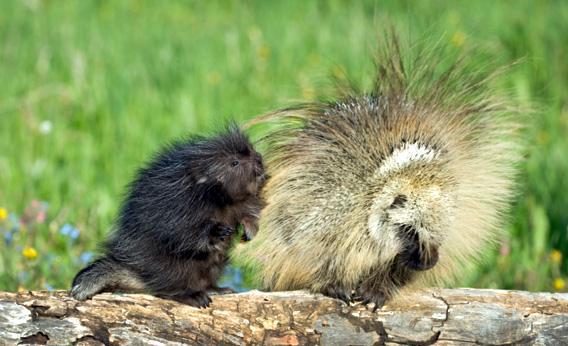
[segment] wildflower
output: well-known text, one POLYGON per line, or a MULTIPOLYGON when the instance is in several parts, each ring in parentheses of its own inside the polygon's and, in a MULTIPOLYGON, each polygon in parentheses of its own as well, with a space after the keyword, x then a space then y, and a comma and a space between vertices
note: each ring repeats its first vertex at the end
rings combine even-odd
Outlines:
POLYGON ((20 221, 16 215, 15 213, 9 213, 8 218, 9 221, 12 225, 15 230, 15 231, 19 230, 20 225, 20 221))
POLYGON ((11 231, 8 231, 4 232, 4 240, 6 244, 6 245, 10 245, 12 243, 13 239, 13 233, 11 231))
POLYGON ((266 60, 270 57, 271 53, 271 50, 269 46, 265 44, 263 44, 258 48, 257 53, 257 55, 260 60, 266 60))
POLYGON ((36 200, 32 200, 30 204, 26 208, 22 216, 22 220, 21 221, 25 224, 31 224, 34 222, 38 222, 42 223, 45 219, 45 215, 47 208, 47 203, 36 200))
POLYGON ((506 256, 510 253, 510 248, 508 244, 502 244, 500 248, 500 255, 505 257, 506 256))
POLYGON ((45 211, 41 211, 37 214, 36 218, 36 222, 39 223, 43 223, 45 221, 46 215, 45 211))
POLYGON ((212 71, 207 77, 207 81, 209 84, 214 86, 219 84, 221 78, 220 74, 216 71, 212 71))
POLYGON ((556 278, 554 281, 553 285, 555 290, 558 291, 563 290, 565 287, 565 281, 561 278, 556 278))
POLYGON ((550 257, 551 262, 556 263, 560 263, 562 260, 562 252, 556 249, 553 249, 550 254, 549 259, 550 257))
POLYGON ((248 36, 250 41, 255 43, 262 39, 262 32, 258 27, 254 26, 254 27, 249 28, 248 32, 248 36))
POLYGON ((72 239, 77 239, 80 233, 78 229, 69 224, 64 224, 59 231, 59 233, 63 235, 68 236, 72 239))
POLYGON ((40 202, 40 206, 39 206, 37 215, 36 216, 36 222, 38 223, 42 223, 45 221, 46 217, 46 213, 48 205, 48 203, 46 202, 40 202))
POLYGON ((306 85, 302 90, 302 95, 304 99, 306 99, 311 100, 315 98, 315 90, 312 86, 306 85))
POLYGON ((40 133, 45 135, 49 134, 52 130, 53 126, 50 120, 45 120, 41 122, 39 126, 39 131, 40 133))
POLYGON ((319 55, 311 53, 308 57, 308 59, 311 64, 318 65, 321 63, 321 57, 319 55))
POLYGON ((29 272, 25 271, 20 271, 22 272, 18 272, 17 277, 17 278, 19 282, 23 282, 28 280, 30 276, 29 272))
POLYGON ((466 36, 463 32, 459 31, 456 31, 452 36, 450 41, 454 46, 459 48, 463 46, 465 42, 466 38, 466 36))
POLYGON ((93 254, 92 253, 87 251, 88 252, 83 252, 80 256, 80 261, 84 264, 86 264, 90 262, 93 256, 93 254))
POLYGON ((44 282, 44 288, 48 291, 53 291, 54 289, 54 287, 50 285, 46 282, 45 284, 44 282))
POLYGON ((6 209, 0 207, 0 221, 1 221, 5 220, 8 216, 8 213, 6 209))
POLYGON ((346 79, 346 72, 344 68, 336 65, 332 67, 332 71, 331 71, 334 78, 343 80, 346 79))
POLYGON ((31 260, 33 260, 37 258, 38 254, 36 250, 32 247, 26 247, 22 250, 22 254, 26 259, 31 260))
POLYGON ((550 135, 548 132, 544 131, 540 131, 537 135, 537 140, 538 144, 545 145, 550 141, 550 135))

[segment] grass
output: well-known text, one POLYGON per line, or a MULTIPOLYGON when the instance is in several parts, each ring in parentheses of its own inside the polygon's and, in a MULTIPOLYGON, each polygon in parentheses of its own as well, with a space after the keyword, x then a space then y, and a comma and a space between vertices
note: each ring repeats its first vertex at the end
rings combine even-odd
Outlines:
POLYGON ((292 104, 296 100, 311 100, 328 92, 328 77, 348 72, 351 79, 368 86, 372 78, 372 51, 379 33, 393 23, 404 37, 417 38, 425 35, 458 47, 484 46, 500 65, 524 59, 502 82, 520 104, 531 104, 537 111, 526 128, 526 161, 523 165, 518 196, 502 244, 487 253, 485 261, 459 285, 537 290, 564 290, 564 280, 568 279, 568 261, 562 256, 568 252, 568 105, 568 3, 560 1, 481 1, 453 3, 442 1, 416 2, 403 1, 357 2, 327 1, 209 1, 80 1, 2 0, 0 4, 0 225, 0 290, 68 288, 73 275, 96 252, 96 243, 111 229, 125 186, 137 168, 165 142, 185 134, 211 131, 229 119, 241 121, 268 110, 292 104))

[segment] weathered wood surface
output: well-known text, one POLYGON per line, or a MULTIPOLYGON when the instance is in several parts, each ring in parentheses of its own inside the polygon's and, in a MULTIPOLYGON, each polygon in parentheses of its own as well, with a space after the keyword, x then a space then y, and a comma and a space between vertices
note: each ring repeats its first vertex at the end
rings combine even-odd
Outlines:
POLYGON ((336 300, 302 291, 267 293, 257 291, 214 297, 212 307, 205 309, 199 309, 146 295, 124 295, 102 294, 89 301, 79 302, 69 298, 65 292, 46 292, 0 293, 0 345, 35 344, 62 345, 169 345, 192 344, 215 345, 232 344, 301 345, 305 344, 340 345, 406 344, 431 345, 466 344, 501 345, 557 345, 568 344, 568 294, 534 293, 511 291, 463 289, 429 289, 409 292, 374 313, 359 305, 348 306, 336 300))

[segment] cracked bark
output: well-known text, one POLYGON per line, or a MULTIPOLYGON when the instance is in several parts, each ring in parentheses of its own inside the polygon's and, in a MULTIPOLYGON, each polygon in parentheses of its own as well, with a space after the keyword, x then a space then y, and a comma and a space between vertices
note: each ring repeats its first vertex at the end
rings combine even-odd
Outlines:
POLYGON ((86 302, 79 302, 69 298, 65 292, 46 292, 0 293, 0 345, 36 344, 59 345, 138 345, 223 344, 232 345, 255 344, 278 345, 361 345, 388 344, 439 345, 462 344, 501 345, 551 345, 568 344, 568 294, 534 293, 514 291, 459 289, 425 289, 414 291, 407 291, 375 313, 359 305, 348 306, 337 300, 301 291, 266 293, 257 291, 213 297, 213 304, 208 309, 199 309, 146 295, 123 295, 101 294, 86 302))

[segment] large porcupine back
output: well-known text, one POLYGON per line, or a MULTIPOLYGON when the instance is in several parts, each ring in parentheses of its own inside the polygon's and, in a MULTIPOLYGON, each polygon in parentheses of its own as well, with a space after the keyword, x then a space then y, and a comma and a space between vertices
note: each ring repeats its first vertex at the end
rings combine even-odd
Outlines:
POLYGON ((267 206, 262 212, 259 236, 243 250, 246 258, 260 265, 259 275, 265 289, 284 290, 306 288, 344 298, 353 290, 368 301, 370 296, 389 298, 401 285, 433 278, 443 280, 452 278, 467 265, 473 263, 501 229, 504 213, 512 196, 515 163, 520 153, 513 134, 519 129, 510 115, 518 113, 497 97, 489 85, 491 75, 480 70, 463 60, 449 64, 443 62, 437 49, 402 52, 395 38, 387 43, 377 61, 377 78, 372 92, 367 94, 348 93, 338 101, 308 104, 272 113, 254 121, 276 123, 265 139, 268 148, 265 154, 270 179, 264 189, 267 206))

